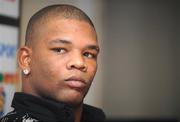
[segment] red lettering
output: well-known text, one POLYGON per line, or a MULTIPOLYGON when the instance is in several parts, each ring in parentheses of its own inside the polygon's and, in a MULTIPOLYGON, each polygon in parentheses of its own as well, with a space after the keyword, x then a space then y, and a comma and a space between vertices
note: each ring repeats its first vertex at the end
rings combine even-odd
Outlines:
POLYGON ((5 1, 12 2, 16 2, 16 0, 7 0, 5 1))

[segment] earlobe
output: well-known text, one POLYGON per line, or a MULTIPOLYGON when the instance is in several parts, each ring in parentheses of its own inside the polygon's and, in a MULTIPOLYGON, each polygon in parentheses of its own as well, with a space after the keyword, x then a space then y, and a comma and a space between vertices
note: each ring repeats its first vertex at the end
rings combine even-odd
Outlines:
POLYGON ((30 71, 30 67, 31 57, 31 49, 25 46, 23 47, 21 47, 18 51, 17 59, 19 67, 24 71, 25 70, 26 71, 30 71))

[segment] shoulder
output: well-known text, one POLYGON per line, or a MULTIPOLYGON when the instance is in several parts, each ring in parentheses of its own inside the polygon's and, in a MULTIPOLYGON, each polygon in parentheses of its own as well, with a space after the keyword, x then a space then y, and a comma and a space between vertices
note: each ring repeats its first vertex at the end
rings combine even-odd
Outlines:
POLYGON ((86 121, 95 121, 93 120, 98 121, 105 121, 106 116, 105 115, 105 114, 102 109, 92 106, 85 104, 84 103, 83 109, 83 113, 86 119, 89 119, 86 121))
POLYGON ((29 121, 34 122, 38 122, 38 120, 32 117, 27 113, 23 113, 15 111, 11 111, 13 112, 10 112, 2 117, 1 119, 0 117, 0 122, 24 122, 29 121))

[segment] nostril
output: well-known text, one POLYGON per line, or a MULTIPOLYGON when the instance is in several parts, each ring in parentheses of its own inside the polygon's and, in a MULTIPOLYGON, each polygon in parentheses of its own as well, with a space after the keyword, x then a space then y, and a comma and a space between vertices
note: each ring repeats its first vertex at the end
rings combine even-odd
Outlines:
POLYGON ((69 63, 67 66, 68 69, 70 70, 75 69, 83 71, 83 72, 87 70, 87 65, 84 63, 79 64, 81 63, 69 63))
POLYGON ((84 72, 85 70, 86 72, 87 67, 84 57, 78 52, 79 53, 74 53, 70 56, 72 57, 69 57, 69 62, 67 62, 67 69, 71 70, 74 69, 80 70, 84 72))
POLYGON ((85 65, 83 64, 78 64, 70 66, 73 68, 80 69, 84 69, 85 67, 85 65))

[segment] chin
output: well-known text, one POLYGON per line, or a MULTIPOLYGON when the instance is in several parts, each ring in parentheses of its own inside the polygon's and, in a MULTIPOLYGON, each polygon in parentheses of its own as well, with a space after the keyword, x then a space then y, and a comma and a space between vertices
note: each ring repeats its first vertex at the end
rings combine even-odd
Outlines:
POLYGON ((56 97, 58 101, 66 104, 73 107, 81 105, 83 103, 84 95, 81 94, 83 93, 78 93, 77 91, 75 92, 67 93, 62 96, 61 97, 62 93, 59 97, 58 95, 58 98, 56 97))
POLYGON ((78 107, 82 105, 83 101, 69 101, 66 103, 64 103, 71 107, 76 108, 74 107, 78 107))
POLYGON ((68 104, 77 105, 82 104, 84 97, 82 96, 69 96, 68 100, 67 98, 67 102, 68 104))
POLYGON ((83 103, 83 98, 74 98, 70 97, 67 99, 62 100, 60 101, 68 105, 69 106, 73 107, 77 107, 83 103))

